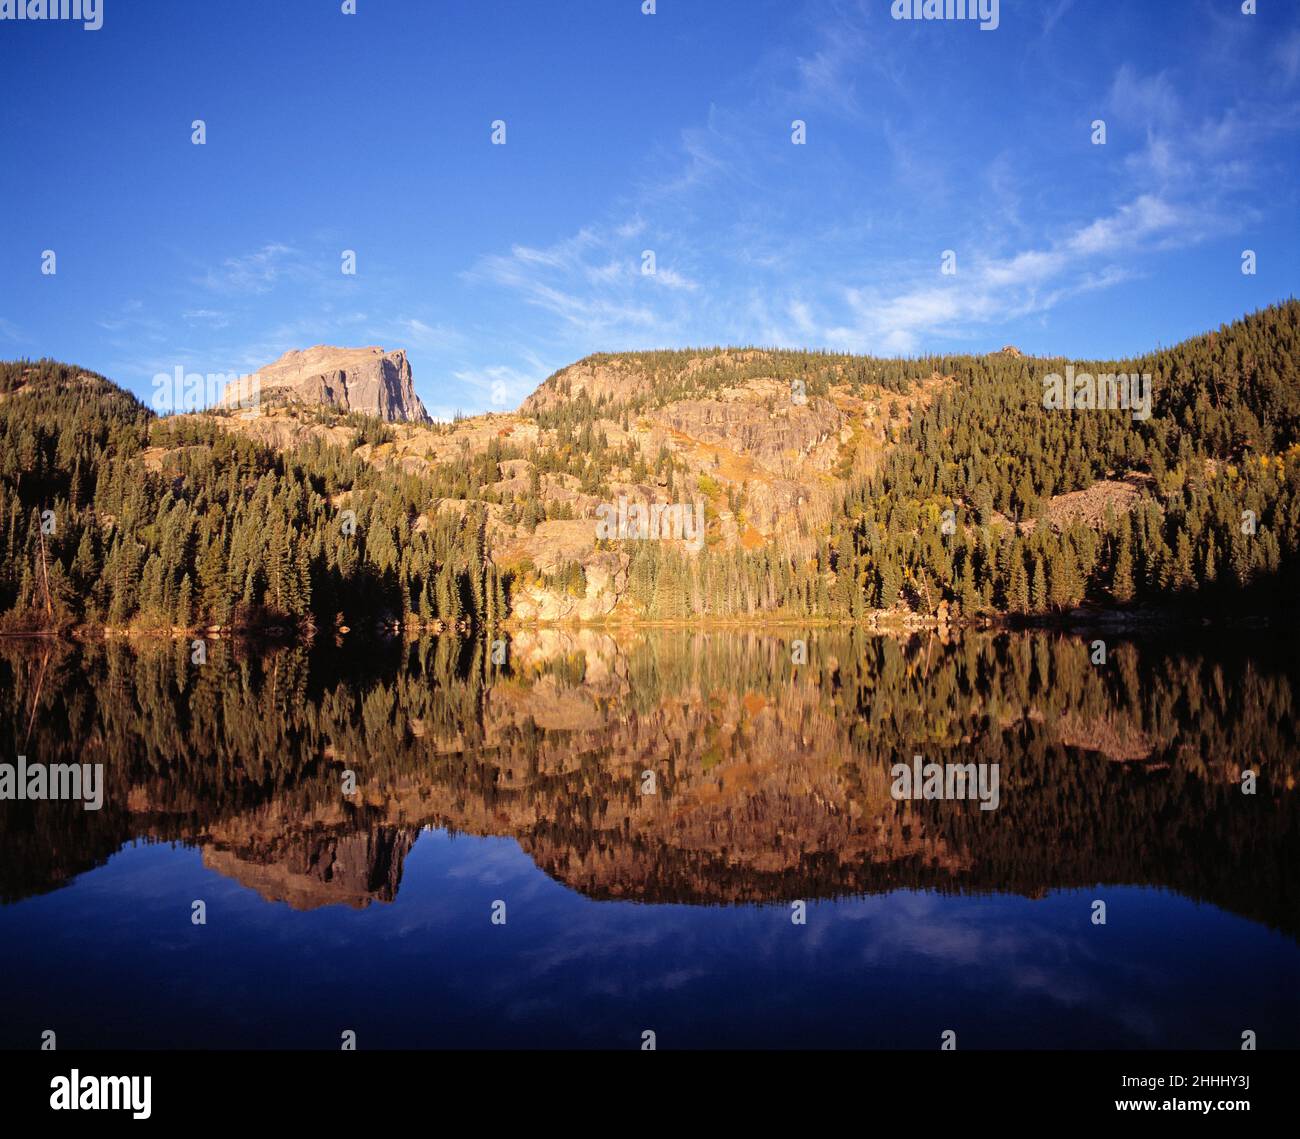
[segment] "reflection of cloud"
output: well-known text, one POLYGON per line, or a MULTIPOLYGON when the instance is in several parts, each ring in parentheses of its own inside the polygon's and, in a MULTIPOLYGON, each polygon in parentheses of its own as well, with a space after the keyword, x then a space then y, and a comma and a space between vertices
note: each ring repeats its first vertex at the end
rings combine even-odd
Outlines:
MULTIPOLYGON (((1157 994, 1169 984, 1160 964, 1140 958, 1130 960, 1118 953, 1106 930, 1079 918, 1077 927, 1062 927, 1060 913, 1087 914, 1091 892, 1067 889, 1032 903, 1017 897, 955 899, 935 893, 908 891, 863 901, 861 910, 846 916, 848 921, 867 924, 860 960, 874 968, 883 968, 902 958, 914 958, 942 971, 937 975, 948 978, 972 974, 981 978, 981 987, 995 989, 1006 997, 1036 994, 1064 1007, 1087 1008, 1099 1015, 1106 1014, 1131 1033, 1145 1039, 1155 1039, 1161 1026, 1150 1008, 1114 995, 1139 991, 1157 994)), ((1133 889, 1130 896, 1141 899, 1159 896, 1157 890, 1133 889)))
MULTIPOLYGON (((1008 1009, 1026 1008, 1037 1022, 1052 1016, 1042 1009, 1085 1010, 1088 1022, 1111 1022, 1120 1039, 1156 1042, 1169 1028, 1163 1009, 1177 981, 1164 974, 1164 964, 1127 956, 1127 945, 1086 920, 1088 891, 1060 891, 1034 902, 1014 896, 965 896, 904 889, 887 895, 810 903, 807 927, 791 926, 787 905, 728 907, 643 906, 625 902, 589 902, 566 892, 512 961, 512 969, 493 978, 490 999, 516 1021, 549 1014, 574 1001, 597 999, 632 1005, 680 994, 723 992, 739 966, 758 978, 782 978, 782 987, 769 993, 774 1008, 804 999, 807 984, 823 995, 848 984, 868 993, 879 987, 912 992, 911 1001, 919 1008, 976 996, 992 998, 1008 1009)), ((1158 891, 1132 890, 1131 897, 1146 900, 1158 891)))
POLYGON ((539 885, 536 879, 535 869, 526 857, 521 858, 521 849, 514 840, 459 839, 475 843, 475 860, 462 862, 448 868, 445 873, 448 878, 470 881, 480 884, 498 886, 510 882, 525 888, 529 894, 534 894, 539 885))

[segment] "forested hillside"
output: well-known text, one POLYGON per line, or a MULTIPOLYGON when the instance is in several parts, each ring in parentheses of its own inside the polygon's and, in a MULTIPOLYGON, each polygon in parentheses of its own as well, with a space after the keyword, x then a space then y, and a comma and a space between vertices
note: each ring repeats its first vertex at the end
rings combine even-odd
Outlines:
POLYGON ((108 381, 64 365, 44 362, 0 365, 0 513, 4 561, 0 569, 0 602, 11 628, 88 623, 166 628, 208 624, 311 629, 320 621, 417 618, 454 625, 495 621, 504 600, 503 586, 485 553, 482 517, 473 511, 413 523, 428 500, 422 482, 379 470, 355 458, 350 447, 306 446, 281 454, 216 426, 208 416, 159 418, 108 381), (159 447, 169 456, 165 469, 152 469, 144 454, 159 447))
POLYGON ((796 617, 860 620, 904 615, 1061 614, 1081 606, 1174 606, 1200 612, 1266 612, 1296 596, 1300 540, 1300 303, 1292 300, 1142 359, 1106 363, 991 355, 887 360, 812 352, 722 349, 592 356, 548 379, 518 412, 434 425, 389 424, 311 407, 250 418, 225 412, 159 418, 105 378, 53 361, 0 364, 0 612, 9 631, 83 625, 175 630, 212 625, 309 631, 381 623, 467 628, 514 620, 796 617), (1125 410, 1045 410, 1042 378, 1069 365, 1078 371, 1150 373, 1153 414, 1140 420, 1125 410), (596 537, 597 508, 617 500, 701 505, 702 544, 596 537))
MULTIPOLYGON (((908 609, 930 613, 947 602, 966 612, 1049 613, 1091 601, 1103 604, 1194 602, 1199 606, 1271 607, 1296 596, 1300 528, 1300 304, 1293 301, 1134 362, 1076 362, 1076 371, 1151 373, 1156 413, 1141 423, 1124 410, 1049 412, 1041 407, 1042 375, 1064 371, 1067 362, 1002 355, 873 362, 885 382, 903 388, 932 374, 952 377, 868 478, 852 472, 810 566, 793 562, 772 551, 692 559, 647 542, 636 562, 642 598, 660 611, 774 611, 860 617, 870 610, 908 609), (1142 494, 1101 496, 1102 515, 1089 521, 1053 520, 1052 499, 1088 491, 1104 479, 1108 489, 1137 485, 1142 494)), ((850 358, 781 353, 770 356, 778 375, 826 388, 844 381, 860 395, 865 369, 850 358)))

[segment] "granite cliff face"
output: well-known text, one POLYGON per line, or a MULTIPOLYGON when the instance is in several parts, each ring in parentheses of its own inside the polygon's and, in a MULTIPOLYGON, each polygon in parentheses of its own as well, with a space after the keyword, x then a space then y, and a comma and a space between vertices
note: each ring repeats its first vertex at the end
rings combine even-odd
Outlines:
MULTIPOLYGON (((482 511, 491 556, 500 571, 511 574, 510 616, 523 623, 616 622, 645 612, 632 570, 633 543, 599 539, 597 520, 620 503, 699 508, 706 546, 713 552, 762 552, 808 564, 823 552, 820 544, 846 487, 876 470, 938 395, 957 381, 927 362, 912 368, 905 384, 886 374, 886 362, 843 356, 741 349, 714 349, 592 355, 547 377, 515 412, 493 412, 433 425, 411 387, 409 365, 400 350, 315 348, 288 354, 250 378, 260 386, 261 414, 215 417, 222 428, 251 435, 267 446, 288 452, 310 440, 350 449, 361 462, 431 481, 430 503, 415 527, 428 527, 436 516, 482 511), (375 414, 397 425, 362 441, 351 426, 318 410, 375 414)), ((1152 492, 1145 482, 1111 482, 1048 502, 1046 517, 1054 524, 1078 519, 1095 525, 1109 509, 1130 511, 1152 492)), ((231 385, 227 408, 248 396, 231 385)))
POLYGON ((386 351, 380 347, 348 348, 318 346, 299 351, 289 351, 271 364, 246 377, 228 384, 221 403, 224 408, 247 407, 251 404, 293 404, 324 407, 376 416, 390 422, 428 423, 431 419, 413 388, 411 367, 403 350, 386 351))
POLYGON ((599 621, 628 613, 629 549, 599 547, 594 523, 603 504, 699 502, 709 545, 754 551, 770 545, 811 558, 816 548, 811 532, 827 523, 835 493, 849 473, 868 473, 945 380, 934 375, 906 394, 855 382, 834 361, 808 376, 815 386, 806 393, 783 374, 790 362, 759 350, 712 350, 589 357, 553 374, 514 412, 474 415, 450 424, 432 424, 411 386, 409 365, 402 351, 317 347, 289 353, 227 391, 225 408, 246 404, 255 385, 260 399, 259 415, 218 416, 219 425, 288 452, 312 438, 333 446, 352 446, 358 459, 459 489, 467 467, 475 472, 470 495, 439 494, 429 513, 462 512, 474 502, 484 504, 494 559, 505 569, 519 569, 512 590, 512 616, 527 622, 599 621), (356 443, 349 427, 314 414, 316 409, 362 412, 399 424, 383 442, 356 443), (565 419, 581 407, 594 408, 591 438, 578 438, 565 419), (582 566, 582 585, 559 589, 550 578, 574 564, 582 566), (536 517, 525 522, 520 511, 531 500, 536 517))

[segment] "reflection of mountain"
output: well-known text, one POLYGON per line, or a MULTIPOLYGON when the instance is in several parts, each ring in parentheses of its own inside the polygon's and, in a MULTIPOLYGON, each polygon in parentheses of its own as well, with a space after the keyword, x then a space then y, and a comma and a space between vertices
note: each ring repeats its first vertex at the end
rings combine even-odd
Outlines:
MULTIPOLYGON (((552 877, 589 896, 659 902, 738 903, 916 888, 1013 891, 1035 897, 1054 887, 1128 883, 1157 884, 1298 933, 1294 867, 1300 846, 1295 776, 1300 757, 1294 720, 1295 666, 1240 656, 1240 646, 1182 652, 1170 644, 1113 645, 1105 669, 1091 666, 1086 643, 1043 635, 970 635, 960 640, 871 638, 837 632, 813 637, 809 665, 793 667, 783 640, 746 634, 646 634, 625 645, 596 632, 517 635, 508 669, 493 672, 481 645, 447 639, 417 644, 383 662, 357 660, 346 677, 289 650, 250 660, 220 648, 198 669, 183 652, 90 648, 48 666, 26 752, 32 761, 104 761, 109 789, 104 810, 93 814, 67 804, 3 804, 0 887, 9 900, 56 887, 134 838, 182 841, 202 848, 205 865, 293 908, 394 899, 405 856, 423 825, 513 837, 552 877), (973 804, 893 801, 889 766, 918 752, 933 760, 1000 764, 1001 807, 983 813, 973 804), (1260 773, 1259 794, 1245 797, 1237 780, 1247 766, 1260 773), (341 795, 343 771, 356 772, 356 795, 341 795)), ((20 650, 0 658, 1 732, 22 744, 40 667, 20 650)))
POLYGON ((404 860, 419 832, 410 829, 381 828, 353 833, 319 832, 276 834, 267 841, 251 835, 240 846, 212 845, 203 847, 204 865, 257 891, 265 900, 287 902, 292 909, 305 910, 339 902, 360 909, 376 900, 390 902, 396 897, 404 860))

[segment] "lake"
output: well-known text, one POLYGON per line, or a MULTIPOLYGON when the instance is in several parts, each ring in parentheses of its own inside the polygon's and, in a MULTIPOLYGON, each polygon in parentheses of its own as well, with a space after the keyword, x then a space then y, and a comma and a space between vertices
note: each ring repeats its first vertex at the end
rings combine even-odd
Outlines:
POLYGON ((338 1048, 346 1031, 364 1048, 639 1048, 650 1031, 658 1047, 938 1048, 945 1031, 963 1048, 1238 1048, 1246 1030, 1265 1048, 1300 1047, 1299 658, 1276 632, 1229 637, 986 631, 898 636, 819 628, 813 631, 521 631, 504 643, 448 638, 306 649, 209 642, 201 664, 190 646, 0 642, 0 727, 7 763, 103 765, 102 807, 65 800, 0 801, 0 1047, 35 1048, 50 1029, 61 1048, 338 1048), (920 761, 997 773, 996 806, 968 797, 899 798, 897 769, 920 761))

